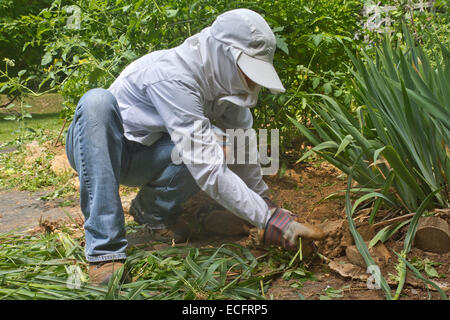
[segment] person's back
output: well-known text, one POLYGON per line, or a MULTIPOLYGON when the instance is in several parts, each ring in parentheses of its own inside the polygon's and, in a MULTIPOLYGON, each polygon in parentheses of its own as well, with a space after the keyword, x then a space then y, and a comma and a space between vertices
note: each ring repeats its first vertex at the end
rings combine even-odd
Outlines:
MULTIPOLYGON (((213 35, 214 26, 205 28, 199 33, 187 39, 179 46, 171 49, 152 52, 136 60, 124 69, 108 90, 116 97, 123 117, 126 137, 131 140, 150 145, 160 137, 159 132, 168 132, 160 115, 155 109, 154 103, 150 97, 156 83, 169 87, 175 82, 181 84, 186 91, 186 95, 195 94, 201 103, 203 113, 211 120, 219 119, 227 107, 231 104, 243 107, 252 107, 256 104, 260 86, 249 89, 237 66, 237 60, 241 51, 221 38, 221 34, 213 35)), ((180 101, 174 101, 178 106, 186 108, 186 113, 193 112, 188 108, 193 107, 180 101)))

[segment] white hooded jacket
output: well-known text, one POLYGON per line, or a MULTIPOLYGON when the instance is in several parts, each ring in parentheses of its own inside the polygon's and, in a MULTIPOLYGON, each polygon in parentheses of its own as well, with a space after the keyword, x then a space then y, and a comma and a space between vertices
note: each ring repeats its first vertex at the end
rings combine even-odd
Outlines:
POLYGON ((172 49, 152 52, 138 59, 125 68, 108 90, 116 97, 122 116, 126 138, 149 146, 160 138, 163 132, 168 132, 178 149, 182 150, 180 137, 189 137, 200 146, 202 153, 215 158, 205 162, 195 153, 181 151, 181 158, 200 188, 225 208, 259 228, 264 228, 270 217, 270 211, 261 196, 268 194, 268 187, 262 179, 261 168, 258 164, 227 165, 224 160, 224 156, 212 130, 212 120, 220 129, 252 128, 253 120, 249 107, 256 106, 260 85, 250 89, 237 66, 237 60, 242 51, 235 47, 221 32, 217 20, 212 26, 187 39, 179 46, 172 49), (194 124, 201 122, 201 141, 192 136, 194 124))

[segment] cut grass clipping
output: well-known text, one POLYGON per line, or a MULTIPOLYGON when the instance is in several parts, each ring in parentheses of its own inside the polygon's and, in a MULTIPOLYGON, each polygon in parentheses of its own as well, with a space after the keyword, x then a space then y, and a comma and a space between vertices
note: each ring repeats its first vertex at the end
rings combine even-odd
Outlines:
POLYGON ((87 263, 84 257, 83 249, 79 243, 63 232, 37 236, 9 234, 0 234, 1 249, 0 254, 0 299, 78 299, 223 299, 265 299, 264 294, 270 276, 258 275, 256 268, 258 261, 246 248, 235 244, 226 244, 218 248, 200 248, 177 247, 154 251, 133 250, 126 262, 126 268, 134 280, 131 284, 120 284, 119 280, 124 269, 120 269, 112 278, 107 287, 95 287, 87 284, 87 263))

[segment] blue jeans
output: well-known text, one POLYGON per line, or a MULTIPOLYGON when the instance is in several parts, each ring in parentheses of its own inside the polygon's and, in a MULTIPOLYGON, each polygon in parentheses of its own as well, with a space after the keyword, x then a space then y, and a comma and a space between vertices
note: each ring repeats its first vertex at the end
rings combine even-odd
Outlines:
POLYGON ((85 220, 85 255, 89 262, 116 260, 126 258, 125 252, 127 245, 123 210, 119 194, 119 184, 142 187, 133 202, 140 211, 149 227, 157 229, 166 228, 175 223, 181 212, 181 204, 200 189, 197 185, 184 164, 176 165, 171 160, 171 153, 174 146, 167 132, 150 147, 128 140, 124 136, 123 122, 116 99, 108 90, 98 88, 88 91, 80 100, 75 111, 74 118, 68 130, 66 141, 66 151, 70 164, 78 173, 80 184, 80 204, 85 220))

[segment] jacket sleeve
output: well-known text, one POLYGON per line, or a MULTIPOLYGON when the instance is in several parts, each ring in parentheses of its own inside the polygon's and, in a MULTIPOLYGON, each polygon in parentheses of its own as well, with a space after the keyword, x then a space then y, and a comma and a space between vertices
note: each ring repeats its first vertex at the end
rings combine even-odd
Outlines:
POLYGON ((221 147, 216 140, 209 119, 203 115, 203 101, 195 86, 178 81, 162 81, 147 87, 147 94, 163 120, 174 144, 179 157, 186 166, 201 189, 225 208, 259 228, 264 228, 270 217, 269 209, 265 201, 255 192, 250 189, 242 179, 227 167, 221 147))
MULTIPOLYGON (((261 167, 258 158, 258 163, 232 164, 228 164, 228 167, 244 181, 250 189, 262 196, 268 196, 269 189, 263 178, 261 171, 261 167)), ((228 104, 221 116, 216 121, 217 125, 224 131, 227 129, 251 129, 253 125, 253 117, 249 109, 229 104, 228 104)), ((249 153, 248 142, 245 146, 246 159, 250 159, 247 154, 249 153)), ((237 154, 237 144, 234 140, 234 154, 237 154)))

